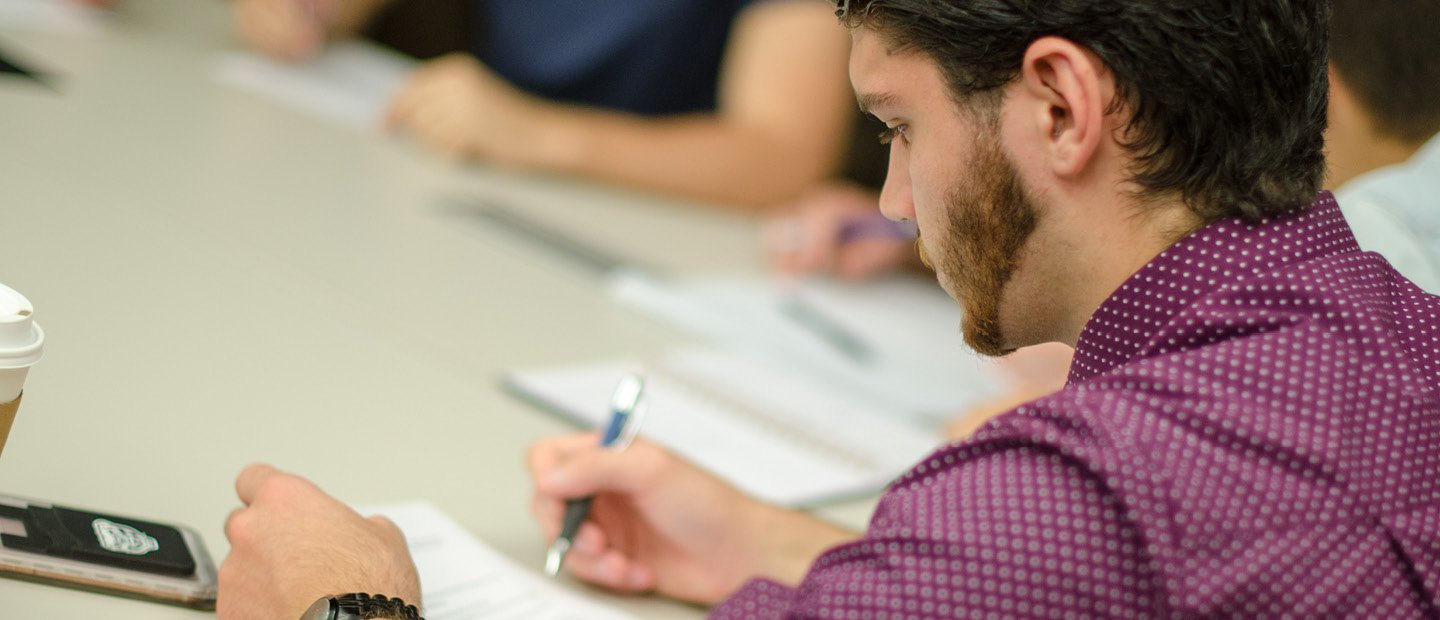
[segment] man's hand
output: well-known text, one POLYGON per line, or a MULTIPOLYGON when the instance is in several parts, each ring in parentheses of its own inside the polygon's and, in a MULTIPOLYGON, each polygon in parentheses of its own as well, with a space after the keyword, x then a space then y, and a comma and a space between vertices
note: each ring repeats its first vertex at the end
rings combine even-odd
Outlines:
POLYGON ((387 113, 386 124, 390 129, 404 131, 421 143, 448 157, 481 159, 496 163, 518 165, 534 163, 536 150, 544 146, 543 132, 546 124, 541 117, 548 104, 517 89, 467 53, 453 53, 422 65, 394 98, 387 113))
POLYGON ((548 542, 558 535, 565 499, 596 495, 587 522, 582 525, 564 566, 581 579, 624 592, 656 591, 675 598, 706 604, 717 602, 749 578, 762 575, 791 583, 798 582, 818 552, 855 536, 806 515, 760 503, 653 444, 638 440, 624 453, 601 449, 594 433, 545 440, 532 447, 528 461, 537 486, 533 507, 548 542))
POLYGON ((218 617, 222 620, 285 620, 299 617, 311 603, 323 596, 355 592, 382 594, 419 606, 419 580, 402 533, 384 517, 364 518, 306 480, 265 465, 252 465, 240 473, 235 486, 243 506, 231 513, 224 528, 232 550, 219 569, 218 617))
POLYGON ((915 254, 913 237, 903 238, 855 228, 855 224, 871 224, 880 217, 877 196, 872 192, 851 184, 833 183, 816 187, 805 194, 788 209, 788 214, 769 223, 766 230, 766 241, 774 267, 783 273, 798 274, 831 274, 847 280, 863 280, 895 271, 908 265, 919 264, 915 254), (856 229, 847 239, 846 227, 856 229))

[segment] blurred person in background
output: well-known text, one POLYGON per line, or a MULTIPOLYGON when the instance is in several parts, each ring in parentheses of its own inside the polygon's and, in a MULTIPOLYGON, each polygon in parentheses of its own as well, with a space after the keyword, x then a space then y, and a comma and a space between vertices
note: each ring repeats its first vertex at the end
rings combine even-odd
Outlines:
POLYGON ((386 124, 443 154, 510 167, 563 173, 686 197, 757 209, 794 198, 801 190, 837 173, 854 113, 844 73, 849 46, 845 31, 834 22, 831 6, 817 0, 649 0, 619 3, 578 0, 238 0, 235 4, 236 27, 245 43, 272 57, 300 63, 320 52, 328 41, 386 28, 406 19, 430 42, 421 57, 436 54, 433 42, 459 31, 458 50, 422 63, 390 105, 386 124))
POLYGON ((1336 188, 1336 197, 1362 248, 1380 253, 1403 274, 1431 294, 1440 293, 1440 137, 1440 35, 1440 3, 1433 0, 1333 0, 1334 17, 1331 42, 1329 128, 1327 132, 1328 185, 1336 188))

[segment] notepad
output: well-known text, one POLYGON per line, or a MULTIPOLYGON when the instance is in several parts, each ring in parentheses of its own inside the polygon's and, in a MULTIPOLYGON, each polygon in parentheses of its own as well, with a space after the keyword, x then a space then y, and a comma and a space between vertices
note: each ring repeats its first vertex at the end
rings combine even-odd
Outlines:
POLYGON ((0 0, 0 30, 22 30, 67 35, 96 35, 102 31, 106 10, 81 5, 75 2, 54 0, 0 0))
POLYGON ((757 498, 785 506, 804 507, 877 492, 939 445, 941 436, 904 417, 861 405, 782 366, 742 353, 716 349, 675 352, 647 362, 607 362, 513 372, 504 377, 507 389, 536 405, 590 427, 608 419, 610 394, 622 375, 643 366, 646 377, 648 409, 639 435, 667 447, 757 498))
POLYGON ((383 515, 392 520, 404 533, 420 577, 425 619, 430 620, 631 620, 629 615, 583 598, 533 570, 519 565, 476 538, 431 504, 422 502, 359 508, 360 513, 383 515))
POLYGON ((375 45, 358 41, 334 42, 316 57, 300 63, 288 63, 267 58, 252 52, 233 52, 221 57, 213 71, 218 82, 243 88, 306 111, 326 120, 361 129, 380 128, 387 105, 416 65, 414 61, 375 45))
POLYGON ((787 280, 777 278, 710 276, 662 279, 633 271, 619 271, 606 282, 610 293, 620 303, 712 341, 716 346, 744 351, 784 366, 857 404, 939 427, 969 406, 998 395, 1006 380, 996 369, 995 361, 978 355, 964 343, 960 331, 961 309, 931 278, 896 276, 858 284, 819 278, 787 280), (843 330, 847 346, 838 346, 830 331, 843 330), (817 329, 808 318, 820 316, 825 324, 817 329), (863 358, 850 354, 854 348, 864 349, 863 358))

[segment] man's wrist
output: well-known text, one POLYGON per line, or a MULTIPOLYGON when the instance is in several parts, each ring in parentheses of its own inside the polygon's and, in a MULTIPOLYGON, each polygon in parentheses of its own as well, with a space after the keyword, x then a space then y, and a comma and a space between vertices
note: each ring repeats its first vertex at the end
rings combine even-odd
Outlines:
POLYGON ((756 574, 766 576, 781 582, 793 585, 801 581, 817 557, 831 547, 854 540, 860 534, 839 527, 808 514, 768 505, 761 508, 771 512, 764 522, 768 525, 761 530, 769 540, 755 548, 764 550, 754 563, 756 574))
POLYGON ((367 620, 374 619, 397 620, 423 620, 416 605, 407 602, 400 598, 378 594, 356 593, 348 593, 339 595, 320 597, 305 613, 300 620, 367 620))

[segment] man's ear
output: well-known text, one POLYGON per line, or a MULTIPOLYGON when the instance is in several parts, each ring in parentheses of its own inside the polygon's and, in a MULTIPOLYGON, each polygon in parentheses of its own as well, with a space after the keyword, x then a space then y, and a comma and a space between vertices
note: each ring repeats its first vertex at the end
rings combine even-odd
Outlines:
POLYGON ((1043 151, 1053 174, 1060 177, 1074 177, 1084 172, 1108 133, 1105 124, 1105 108, 1113 96, 1114 90, 1112 79, 1097 56, 1072 42, 1058 37, 1044 37, 1031 44, 1025 55, 1021 69, 1019 92, 1023 97, 1035 136, 1044 143, 1043 151))

